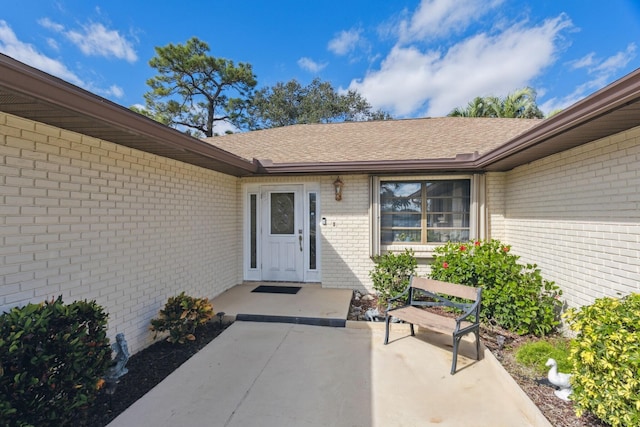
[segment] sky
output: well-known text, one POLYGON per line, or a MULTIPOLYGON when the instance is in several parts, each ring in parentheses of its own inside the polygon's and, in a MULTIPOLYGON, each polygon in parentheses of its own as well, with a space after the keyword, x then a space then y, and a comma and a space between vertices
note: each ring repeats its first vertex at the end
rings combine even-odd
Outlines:
POLYGON ((537 103, 546 114, 565 108, 640 67, 640 0, 412 0, 246 0, 134 1, 50 0, 0 0, 0 52, 126 107, 144 104, 143 94, 150 89, 145 82, 156 73, 147 63, 155 54, 154 47, 184 43, 193 36, 209 44, 211 56, 252 64, 259 88, 294 79, 305 85, 317 77, 332 84, 339 91, 356 90, 376 109, 380 108, 399 118, 444 116, 456 107, 464 106, 476 96, 504 96, 528 85, 537 91, 537 103))

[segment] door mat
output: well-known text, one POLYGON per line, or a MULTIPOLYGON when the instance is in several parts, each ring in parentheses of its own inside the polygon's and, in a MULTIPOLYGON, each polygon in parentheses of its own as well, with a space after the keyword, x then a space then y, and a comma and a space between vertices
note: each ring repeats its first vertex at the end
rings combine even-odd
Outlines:
POLYGON ((261 285, 252 290, 251 292, 262 293, 288 294, 296 294, 302 287, 288 286, 275 286, 261 285))

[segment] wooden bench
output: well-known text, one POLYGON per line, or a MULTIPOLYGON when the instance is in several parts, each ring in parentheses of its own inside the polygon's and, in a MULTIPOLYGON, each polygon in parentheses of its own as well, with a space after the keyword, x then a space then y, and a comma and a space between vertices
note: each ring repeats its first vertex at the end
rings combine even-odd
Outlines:
POLYGON ((410 324, 411 336, 415 335, 414 324, 435 331, 445 333, 451 333, 453 338, 453 359, 451 371, 452 376, 456 370, 459 342, 464 335, 474 332, 476 341, 476 359, 480 359, 479 322, 482 288, 473 287, 412 276, 408 288, 400 295, 390 300, 385 319, 385 345, 388 344, 390 321, 392 316, 410 324), (424 307, 449 307, 461 310, 463 314, 455 318, 449 317, 425 310, 424 307), (460 302, 444 296, 461 298, 470 302, 460 302))

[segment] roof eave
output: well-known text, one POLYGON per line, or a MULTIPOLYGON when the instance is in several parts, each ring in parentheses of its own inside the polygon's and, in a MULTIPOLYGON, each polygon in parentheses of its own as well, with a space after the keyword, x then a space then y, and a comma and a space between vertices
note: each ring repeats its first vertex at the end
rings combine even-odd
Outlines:
MULTIPOLYGON (((212 169, 238 176, 250 175, 255 172, 255 165, 240 157, 200 140, 168 127, 94 94, 15 60, 0 53, 0 89, 33 103, 60 111, 68 111, 82 117, 86 117, 119 133, 126 133, 131 139, 140 138, 141 142, 160 144, 164 156, 202 165, 210 165, 212 169), (190 158, 189 153, 204 157, 198 160, 190 158)), ((27 110, 14 112, 9 105, 0 105, 0 109, 32 120, 33 114, 27 110)), ((102 138, 97 134, 92 136, 135 148, 135 144, 102 138)), ((58 126, 53 119, 46 124, 58 126)), ((66 130, 75 131, 70 125, 66 130)), ((61 118, 52 113, 51 117, 61 118)))
POLYGON ((591 133, 599 138, 608 136, 633 127, 640 125, 640 117, 636 115, 631 115, 623 121, 617 118, 613 124, 613 114, 626 108, 634 107, 640 103, 640 68, 633 72, 582 100, 508 141, 499 147, 486 153, 479 157, 476 163, 477 167, 484 170, 495 171, 510 170, 517 166, 531 162, 555 153, 576 147, 594 140, 586 137, 562 138, 568 136, 570 132, 588 124, 599 128, 600 132, 591 133))

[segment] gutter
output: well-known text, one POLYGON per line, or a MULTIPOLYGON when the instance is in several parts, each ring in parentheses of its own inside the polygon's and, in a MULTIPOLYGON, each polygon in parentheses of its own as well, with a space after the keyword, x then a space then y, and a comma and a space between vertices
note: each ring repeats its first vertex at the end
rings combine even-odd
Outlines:
POLYGON ((271 175, 302 174, 360 173, 422 172, 429 171, 468 172, 477 170, 476 160, 480 155, 476 152, 471 154, 458 154, 455 158, 435 159, 397 160, 373 161, 332 162, 314 163, 279 163, 275 164, 269 159, 260 160, 254 158, 254 164, 258 165, 258 174, 271 175))

